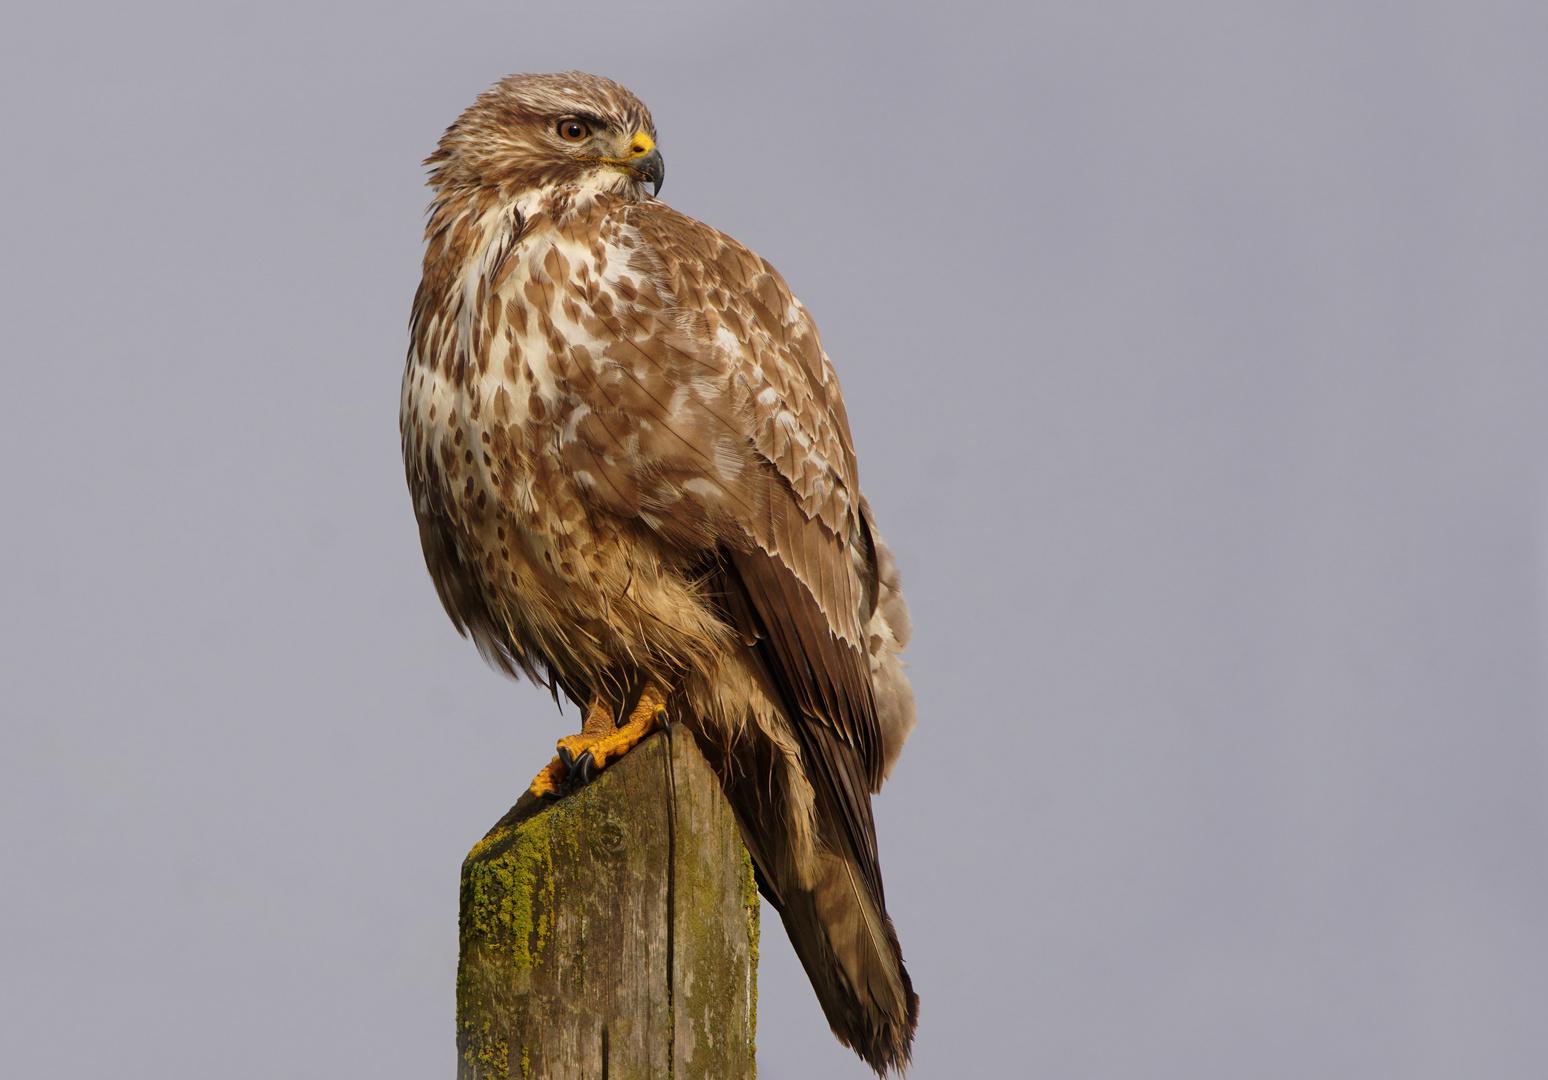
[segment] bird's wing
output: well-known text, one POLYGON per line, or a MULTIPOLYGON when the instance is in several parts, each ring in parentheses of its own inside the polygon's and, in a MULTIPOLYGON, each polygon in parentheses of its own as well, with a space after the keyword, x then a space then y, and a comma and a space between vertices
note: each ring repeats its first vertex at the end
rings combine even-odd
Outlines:
POLYGON ((603 250, 599 273, 581 272, 556 252, 544 271, 565 297, 543 297, 591 339, 564 369, 581 403, 561 445, 568 467, 597 506, 642 521, 670 541, 694 550, 718 550, 727 616, 758 650, 786 701, 815 771, 814 785, 830 800, 878 901, 881 891, 868 793, 880 785, 883 766, 875 700, 862 630, 876 603, 876 555, 860 506, 855 457, 838 381, 808 314, 772 267, 740 244, 700 223, 654 202, 619 207, 603 221, 578 219, 569 227, 596 235, 571 235, 570 250, 603 250))

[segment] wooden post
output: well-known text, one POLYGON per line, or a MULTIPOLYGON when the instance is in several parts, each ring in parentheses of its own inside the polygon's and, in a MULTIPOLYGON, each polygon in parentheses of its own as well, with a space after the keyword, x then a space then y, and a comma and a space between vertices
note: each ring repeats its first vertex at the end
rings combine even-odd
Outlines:
POLYGON ((650 738, 580 791, 549 805, 525 796, 471 851, 463 866, 457 999, 459 1080, 647 1080, 739 1080, 753 1077, 759 903, 750 861, 715 776, 687 731, 679 726, 650 738))

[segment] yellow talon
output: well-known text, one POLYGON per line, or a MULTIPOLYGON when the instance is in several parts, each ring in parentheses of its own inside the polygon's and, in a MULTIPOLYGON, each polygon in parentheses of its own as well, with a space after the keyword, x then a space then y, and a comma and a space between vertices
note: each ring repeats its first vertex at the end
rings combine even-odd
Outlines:
POLYGON ((528 790, 536 797, 558 797, 572 777, 586 783, 594 774, 614 763, 640 742, 665 726, 666 709, 663 696, 653 683, 648 683, 637 705, 624 724, 615 728, 611 706, 601 694, 591 703, 580 733, 564 737, 557 742, 559 753, 531 782, 528 790))
POLYGON ((568 771, 559 757, 556 756, 547 766, 536 775, 529 786, 530 793, 539 798, 559 795, 568 771))
POLYGON ((664 704, 657 702, 648 702, 642 699, 640 706, 636 708, 627 722, 613 733, 598 741, 589 748, 596 768, 600 770, 620 758, 640 742, 665 726, 666 709, 664 704))

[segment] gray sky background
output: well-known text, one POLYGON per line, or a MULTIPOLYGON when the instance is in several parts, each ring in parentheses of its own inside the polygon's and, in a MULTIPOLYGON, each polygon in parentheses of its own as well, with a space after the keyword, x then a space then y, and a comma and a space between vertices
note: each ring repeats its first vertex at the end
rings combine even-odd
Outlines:
MULTIPOLYGON (((668 166, 665 200, 738 238, 775 263, 814 314, 845 385, 865 487, 899 556, 918 632, 910 657, 922 721, 877 809, 889 901, 923 1005, 914 1077, 1537 1078, 1548 1072, 1548 145, 1548 5, 1524 3, 1053 3, 1000 7, 445 3, 8 5, 0 51, 0 326, 0 1072, 15 1077, 451 1077, 458 864, 574 723, 534 688, 501 680, 451 630, 424 571, 398 456, 398 389, 427 195, 419 162, 473 96, 506 73, 577 67, 619 79, 653 108, 668 166)), ((775 919, 762 951, 758 1056, 769 1079, 868 1075, 831 1037, 775 919)))

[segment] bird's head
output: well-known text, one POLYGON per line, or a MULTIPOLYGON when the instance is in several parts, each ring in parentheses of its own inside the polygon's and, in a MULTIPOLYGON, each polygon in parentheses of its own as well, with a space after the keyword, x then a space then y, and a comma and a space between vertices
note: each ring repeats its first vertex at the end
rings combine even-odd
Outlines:
POLYGON ((646 182, 658 192, 665 174, 650 112, 629 90, 605 78, 574 71, 564 73, 511 75, 481 95, 443 135, 437 151, 424 163, 434 167, 429 183, 443 193, 451 188, 493 186, 510 196, 553 185, 594 181, 598 188, 641 199, 646 182))

